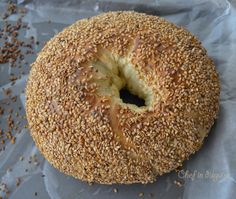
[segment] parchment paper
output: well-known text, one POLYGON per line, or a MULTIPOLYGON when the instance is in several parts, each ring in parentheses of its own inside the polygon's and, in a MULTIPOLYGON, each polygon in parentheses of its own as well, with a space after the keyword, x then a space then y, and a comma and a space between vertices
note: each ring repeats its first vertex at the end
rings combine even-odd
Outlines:
MULTIPOLYGON (((0 182, 7 184, 10 191, 9 199, 30 199, 34 198, 49 199, 118 199, 150 198, 165 199, 179 198, 188 199, 236 199, 236 91, 236 1, 218 0, 201 0, 197 1, 189 0, 179 0, 175 1, 167 0, 128 1, 122 0, 109 1, 105 0, 96 1, 90 0, 86 1, 72 0, 67 1, 59 0, 17 0, 16 3, 24 6, 29 10, 23 20, 32 28, 21 33, 21 37, 26 40, 32 35, 40 42, 40 46, 34 46, 35 50, 39 51, 47 40, 68 25, 79 19, 96 15, 102 12, 113 10, 133 10, 161 16, 175 23, 188 29, 200 39, 215 63, 220 76, 221 83, 220 112, 219 117, 206 140, 202 149, 185 162, 183 170, 167 174, 158 178, 156 183, 144 185, 137 184, 133 185, 114 185, 110 186, 94 184, 92 186, 61 173, 55 169, 40 155, 33 142, 27 129, 23 129, 20 133, 15 132, 16 140, 15 144, 7 143, 5 151, 0 151, 0 182), (28 163, 28 157, 35 154, 38 158, 41 165, 37 166, 28 163), (15 180, 18 176, 22 181, 17 188, 15 180), (173 181, 180 181, 184 185, 179 187, 173 181), (113 188, 118 189, 118 193, 114 193, 113 188), (20 161, 20 155, 26 159, 20 161), (11 171, 5 171, 10 166, 11 171), (139 195, 142 191, 143 195, 139 195)), ((25 74, 11 87, 14 95, 18 95, 18 101, 11 107, 24 106, 26 96, 21 92, 25 87, 30 67, 24 67, 25 74)), ((8 79, 11 72, 17 72, 5 65, 0 63, 0 103, 7 99, 2 89, 10 87, 8 79)), ((5 9, 5 1, 0 1, 0 14, 5 9)), ((27 56, 28 63, 34 62, 35 55, 27 56)), ((7 111, 0 119, 6 121, 7 111)), ((17 16, 11 16, 9 20, 15 21, 17 16)), ((1 128, 4 128, 4 122, 0 122, 1 128)), ((19 113, 24 116, 24 109, 19 113)), ((4 196, 0 189, 0 195, 4 196)))

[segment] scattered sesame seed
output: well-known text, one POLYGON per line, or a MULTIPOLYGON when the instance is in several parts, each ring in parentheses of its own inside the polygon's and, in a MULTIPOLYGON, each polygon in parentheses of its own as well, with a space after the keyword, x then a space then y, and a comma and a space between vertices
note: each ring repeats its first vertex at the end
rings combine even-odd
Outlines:
POLYGON ((143 191, 142 193, 141 191, 139 194, 139 197, 143 197, 144 195, 143 191))
POLYGON ((18 188, 19 184, 20 186, 21 180, 20 178, 16 178, 16 185, 18 188))
POLYGON ((183 185, 183 183, 179 181, 175 180, 174 183, 175 184, 179 187, 182 187, 183 185))
POLYGON ((150 198, 154 197, 154 194, 153 193, 149 193, 149 197, 152 197, 150 198))
POLYGON ((9 166, 7 169, 7 172, 11 172, 12 170, 9 166))

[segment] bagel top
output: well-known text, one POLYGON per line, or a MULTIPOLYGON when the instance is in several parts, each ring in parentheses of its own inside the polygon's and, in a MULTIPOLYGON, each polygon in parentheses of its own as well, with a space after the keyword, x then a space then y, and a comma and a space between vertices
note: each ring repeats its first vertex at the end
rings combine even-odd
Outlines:
POLYGON ((67 174, 85 181, 108 184, 115 183, 144 183, 153 182, 157 176, 171 171, 182 165, 183 161, 200 148, 212 125, 218 113, 220 88, 219 81, 213 62, 208 56, 206 51, 196 37, 184 29, 173 24, 162 18, 139 13, 125 11, 127 12, 110 12, 87 19, 80 20, 65 29, 49 41, 41 51, 32 66, 27 84, 26 95, 26 112, 32 137, 40 151, 50 163, 61 171, 67 174), (125 87, 134 94, 145 100, 145 106, 139 107, 133 104, 124 103, 120 97, 119 90, 125 87))

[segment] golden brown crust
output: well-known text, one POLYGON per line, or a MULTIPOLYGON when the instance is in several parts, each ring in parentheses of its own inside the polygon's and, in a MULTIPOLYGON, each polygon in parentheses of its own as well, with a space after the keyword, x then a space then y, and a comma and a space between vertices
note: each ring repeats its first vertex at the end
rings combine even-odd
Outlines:
POLYGON ((39 54, 37 59, 32 66, 27 86, 27 97, 26 108, 31 134, 37 146, 46 159, 62 172, 83 180, 108 184, 115 183, 133 183, 138 182, 145 183, 154 181, 157 175, 161 175, 182 165, 183 161, 200 148, 205 137, 213 124, 218 112, 220 87, 218 77, 212 60, 207 56, 206 51, 195 37, 187 31, 168 22, 161 18, 133 12, 111 12, 87 19, 81 20, 70 26, 50 40, 39 54), (139 77, 151 90, 155 100, 149 109, 139 112, 115 102, 111 97, 99 95, 97 91, 98 87, 94 80, 96 72, 90 63, 99 59, 99 52, 106 50, 121 57, 130 57, 130 62, 137 72, 139 77))

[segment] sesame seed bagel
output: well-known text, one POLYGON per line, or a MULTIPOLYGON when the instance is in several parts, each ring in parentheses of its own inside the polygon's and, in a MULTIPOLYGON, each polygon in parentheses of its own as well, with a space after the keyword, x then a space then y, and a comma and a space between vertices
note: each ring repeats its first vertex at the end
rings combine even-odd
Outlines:
POLYGON ((134 183, 146 183, 155 181, 157 176, 171 171, 182 165, 183 161, 199 149, 213 124, 219 110, 219 95, 220 91, 219 80, 213 62, 208 56, 206 51, 196 37, 183 28, 178 27, 162 18, 134 12, 110 12, 87 19, 80 20, 65 29, 49 41, 41 51, 32 66, 27 85, 26 113, 32 136, 39 150, 52 165, 61 171, 84 181, 95 182, 104 184, 121 183, 127 184, 134 183), (145 105, 140 107, 134 104, 125 103, 121 98, 119 92, 124 87, 145 101, 145 105))

